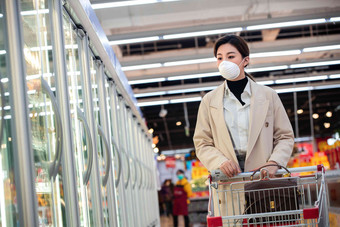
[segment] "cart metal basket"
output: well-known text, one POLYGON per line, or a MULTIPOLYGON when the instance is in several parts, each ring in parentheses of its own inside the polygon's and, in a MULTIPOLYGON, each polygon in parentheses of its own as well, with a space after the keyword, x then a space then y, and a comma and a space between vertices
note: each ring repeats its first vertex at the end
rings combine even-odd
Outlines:
MULTIPOLYGON (((277 173, 280 177, 270 178, 255 180, 249 179, 253 172, 242 173, 232 178, 228 178, 219 170, 211 171, 209 178, 209 201, 207 221, 208 227, 226 226, 257 227, 284 226, 312 226, 329 227, 328 208, 328 199, 325 181, 325 168, 321 165, 316 166, 293 168, 287 169, 292 173, 287 177, 282 177, 282 175, 287 173, 284 169, 279 169, 277 173), (248 185, 255 182, 266 183, 270 187, 258 189, 250 190, 248 185), (282 179, 295 182, 293 186, 275 186, 277 181, 282 179)), ((257 172, 253 177, 257 177, 261 174, 257 172)))

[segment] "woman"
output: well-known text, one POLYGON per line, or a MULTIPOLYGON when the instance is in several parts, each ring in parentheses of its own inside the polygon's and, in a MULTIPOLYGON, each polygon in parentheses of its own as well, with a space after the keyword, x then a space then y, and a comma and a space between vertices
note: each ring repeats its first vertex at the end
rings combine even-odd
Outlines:
POLYGON ((185 178, 183 170, 179 169, 176 173, 178 180, 174 188, 173 195, 173 213, 174 227, 178 227, 178 216, 183 214, 185 223, 185 227, 189 227, 188 206, 188 204, 191 202, 187 199, 192 196, 192 191, 191 186, 187 179, 185 178))
MULTIPOLYGON (((246 42, 240 37, 235 35, 229 35, 219 38, 214 46, 214 54, 217 59, 217 65, 221 74, 226 80, 223 84, 203 97, 199 108, 195 133, 193 138, 197 156, 204 165, 209 170, 219 169, 229 177, 233 177, 242 171, 251 171, 267 164, 278 164, 285 167, 292 153, 294 142, 294 137, 292 128, 289 119, 277 93, 271 88, 255 83, 251 77, 243 70, 249 63, 249 49, 246 42)), ((272 178, 279 168, 275 166, 265 167, 272 178)))

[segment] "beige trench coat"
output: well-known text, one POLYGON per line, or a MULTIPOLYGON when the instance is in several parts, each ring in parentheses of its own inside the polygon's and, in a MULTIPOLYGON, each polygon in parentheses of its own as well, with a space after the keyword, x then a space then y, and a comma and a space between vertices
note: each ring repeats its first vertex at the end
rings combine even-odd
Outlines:
MULTIPOLYGON (((288 117, 280 99, 276 92, 272 88, 257 84, 249 79, 251 91, 248 146, 245 163, 245 170, 246 172, 259 167, 264 164, 269 160, 274 161, 281 165, 286 166, 292 152, 294 143, 294 137, 292 128, 288 117)), ((193 138, 197 156, 199 159, 208 170, 218 169, 222 163, 228 160, 233 160, 238 163, 231 139, 224 118, 223 99, 226 85, 223 82, 219 87, 205 95, 202 100, 199 108, 194 136, 193 138)), ((220 195, 221 207, 226 201, 220 195)), ((226 203, 230 206, 231 203, 226 203)))

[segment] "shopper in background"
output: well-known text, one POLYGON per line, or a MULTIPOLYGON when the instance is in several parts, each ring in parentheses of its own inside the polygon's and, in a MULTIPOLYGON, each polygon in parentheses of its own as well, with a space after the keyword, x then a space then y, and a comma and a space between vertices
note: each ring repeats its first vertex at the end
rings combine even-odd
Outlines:
POLYGON ((165 215, 169 217, 172 212, 172 206, 173 194, 174 186, 171 180, 172 179, 166 179, 163 184, 161 190, 162 195, 165 207, 165 215))
MULTIPOLYGON (((232 35, 228 35, 218 39, 214 46, 214 55, 217 59, 217 65, 221 74, 226 80, 218 87, 204 96, 199 107, 195 132, 193 138, 196 150, 196 154, 199 159, 208 170, 212 170, 219 169, 229 177, 233 177, 242 171, 251 171, 267 164, 279 164, 285 167, 292 153, 294 142, 294 137, 291 125, 285 110, 277 93, 271 88, 255 83, 252 77, 243 70, 248 66, 250 60, 249 55, 249 49, 247 44, 240 36, 232 35)), ((278 169, 277 166, 265 167, 272 178, 278 169)))
POLYGON ((178 180, 174 188, 173 197, 173 213, 174 227, 178 227, 178 216, 183 214, 185 223, 185 227, 189 227, 188 206, 190 202, 188 198, 192 196, 192 191, 191 186, 187 179, 185 178, 184 171, 180 169, 176 173, 178 180))

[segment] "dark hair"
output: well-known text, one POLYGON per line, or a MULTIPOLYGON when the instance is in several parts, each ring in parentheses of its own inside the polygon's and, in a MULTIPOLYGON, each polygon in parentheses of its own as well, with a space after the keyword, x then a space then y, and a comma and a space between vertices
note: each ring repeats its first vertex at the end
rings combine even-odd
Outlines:
MULTIPOLYGON (((217 57, 217 51, 220 46, 228 43, 235 47, 241 54, 243 59, 244 58, 248 56, 249 56, 249 48, 246 42, 242 37, 235 35, 227 35, 220 38, 215 42, 214 47, 214 56, 217 57)), ((247 76, 254 81, 255 81, 253 77, 247 73, 245 71, 246 76, 247 76)), ((244 66, 247 67, 247 66, 248 65, 244 66)))
POLYGON ((181 173, 182 174, 186 173, 181 169, 178 169, 176 172, 176 174, 181 173))

